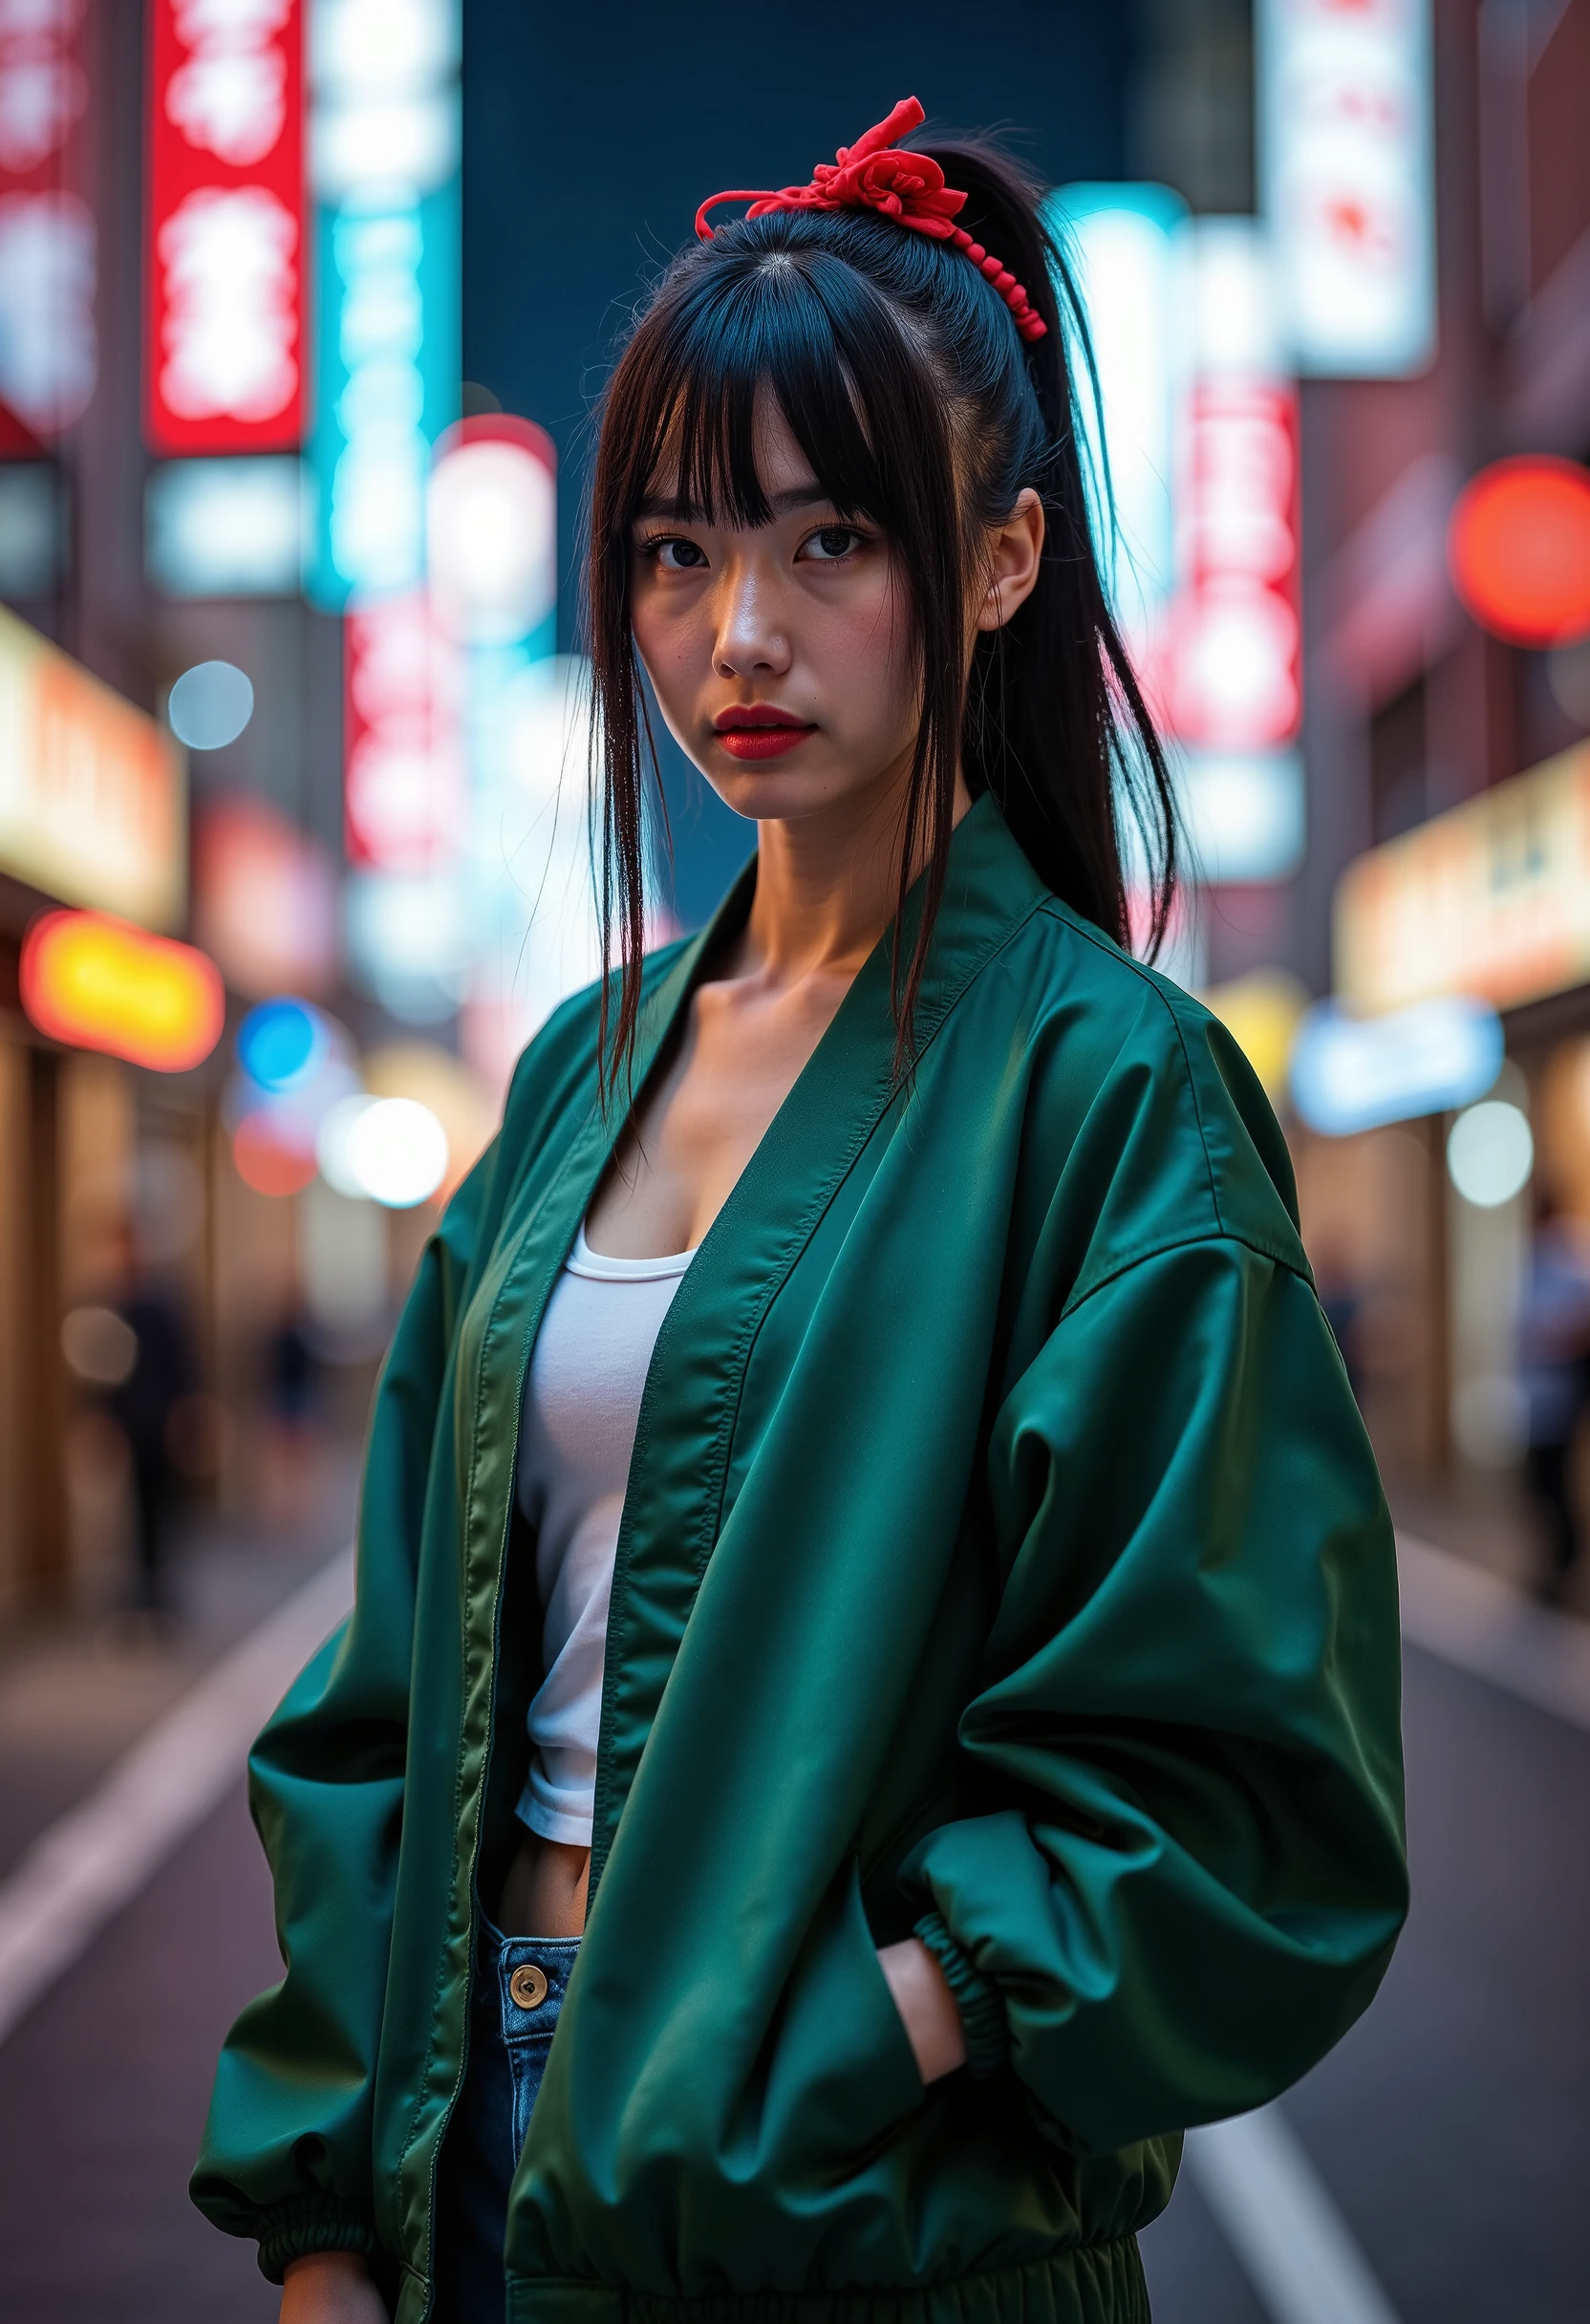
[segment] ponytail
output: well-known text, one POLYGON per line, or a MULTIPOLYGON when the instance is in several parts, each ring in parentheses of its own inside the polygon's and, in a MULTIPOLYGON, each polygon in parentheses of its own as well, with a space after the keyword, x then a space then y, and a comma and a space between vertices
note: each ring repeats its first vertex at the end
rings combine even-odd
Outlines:
POLYGON ((1008 623, 978 638, 967 694, 961 758, 972 791, 990 790, 1036 872, 1056 893, 1125 946, 1132 940, 1125 855, 1147 867, 1145 950, 1153 958, 1164 939, 1177 880, 1175 801, 1164 750, 1110 608, 1092 534, 1082 450, 1079 395, 1066 349, 1080 356, 1093 398, 1098 387, 1084 305, 1063 251, 1042 222, 1040 189, 1006 154, 981 141, 932 148, 948 180, 969 193, 961 218, 977 240, 1005 254, 1048 326, 1043 336, 1019 344, 1032 403, 1026 426, 1015 394, 1005 423, 985 431, 978 485, 980 522, 996 524, 1028 484, 1042 498, 1047 527, 1038 585, 1008 623))

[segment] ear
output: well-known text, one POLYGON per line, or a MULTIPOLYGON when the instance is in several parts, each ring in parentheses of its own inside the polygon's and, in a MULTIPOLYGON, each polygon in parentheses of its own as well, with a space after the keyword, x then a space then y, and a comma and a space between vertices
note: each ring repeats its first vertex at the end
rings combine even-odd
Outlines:
POLYGON ((988 533, 988 583, 976 610, 975 626, 979 632, 992 632, 1004 625, 1023 604, 1037 584, 1045 532, 1045 513, 1039 493, 1031 487, 1022 488, 1008 520, 988 533))

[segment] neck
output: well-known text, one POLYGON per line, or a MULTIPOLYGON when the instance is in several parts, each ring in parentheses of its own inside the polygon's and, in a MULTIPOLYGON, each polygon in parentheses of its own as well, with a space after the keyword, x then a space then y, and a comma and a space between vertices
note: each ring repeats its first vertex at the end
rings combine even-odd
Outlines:
MULTIPOLYGON (((841 800, 800 819, 759 821, 756 892, 735 962, 737 971, 781 985, 827 976, 853 977, 891 921, 898 903, 907 765, 896 779, 875 790, 841 800)), ((972 802, 957 769, 951 821, 957 825, 972 802)), ((919 852, 912 873, 920 872, 926 857, 919 852)))

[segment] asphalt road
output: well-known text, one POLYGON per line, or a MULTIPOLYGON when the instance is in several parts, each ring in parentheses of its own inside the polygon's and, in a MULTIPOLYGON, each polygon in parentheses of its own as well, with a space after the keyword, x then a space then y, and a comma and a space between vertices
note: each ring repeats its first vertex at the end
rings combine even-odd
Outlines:
MULTIPOLYGON (((1407 1671, 1407 1722, 1415 1904, 1406 1939, 1376 2005, 1335 2055, 1286 2100, 1286 2113, 1403 2324, 1582 2324, 1590 2309, 1584 2245, 1584 2158, 1590 2140, 1590 1735, 1411 1649, 1407 1671)), ((187 2205, 185 2186, 219 2037, 237 2006, 276 1974, 269 1889, 239 1786, 46 1994, 0 2049, 0 2315, 24 2324, 267 2324, 277 2296, 257 2274, 251 2250, 213 2232, 187 2205)), ((1264 2324, 1264 2313, 1186 2174, 1169 2212, 1144 2239, 1157 2324, 1264 2324)), ((0 1821, 14 1829, 22 1811, 0 1797, 0 1821)))

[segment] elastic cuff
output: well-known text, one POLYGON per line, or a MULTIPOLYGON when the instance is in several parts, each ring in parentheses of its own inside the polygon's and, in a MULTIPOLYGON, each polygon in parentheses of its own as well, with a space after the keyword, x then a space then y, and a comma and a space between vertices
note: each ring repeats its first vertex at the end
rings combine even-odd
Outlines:
POLYGON ((263 2212, 257 2227, 260 2270, 271 2282, 281 2284, 288 2264, 311 2253, 346 2250, 367 2258, 379 2249, 370 2211, 331 2195, 308 2194, 294 2197, 263 2212))
POLYGON ((1000 2070, 1008 2060, 1010 2046, 1009 2028, 997 1992, 978 1973, 938 1912, 932 1909, 915 1922, 913 1933, 934 1957, 948 1983, 960 2014, 967 2052, 967 2073, 974 2078, 986 2078, 1000 2070))

